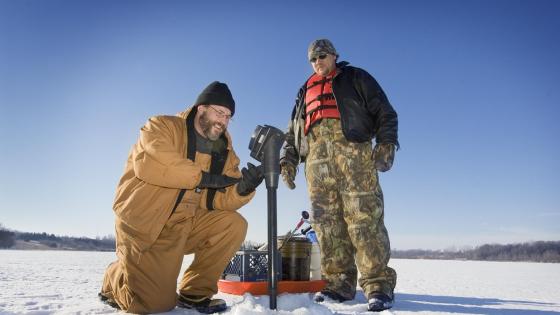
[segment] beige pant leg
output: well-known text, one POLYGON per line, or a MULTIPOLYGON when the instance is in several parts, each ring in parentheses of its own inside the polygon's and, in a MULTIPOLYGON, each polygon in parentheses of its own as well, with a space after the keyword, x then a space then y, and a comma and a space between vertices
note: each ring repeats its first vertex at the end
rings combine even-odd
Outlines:
POLYGON ((188 238, 184 251, 185 254, 195 253, 193 262, 185 272, 179 286, 181 294, 193 295, 212 296, 218 292, 217 283, 229 261, 240 247, 245 238, 247 227, 247 222, 238 212, 214 210, 210 211, 199 209, 195 217, 195 221, 193 229, 188 238))
POLYGON ((186 239, 192 226, 194 212, 192 208, 190 218, 186 207, 178 207, 176 211, 167 222, 158 238, 150 248, 142 252, 138 251, 131 241, 131 236, 117 229, 117 252, 118 260, 110 265, 106 272, 102 290, 103 294, 114 299, 122 310, 132 313, 149 313, 164 312, 175 308, 177 295, 176 293, 177 281, 183 258, 183 253, 186 239))

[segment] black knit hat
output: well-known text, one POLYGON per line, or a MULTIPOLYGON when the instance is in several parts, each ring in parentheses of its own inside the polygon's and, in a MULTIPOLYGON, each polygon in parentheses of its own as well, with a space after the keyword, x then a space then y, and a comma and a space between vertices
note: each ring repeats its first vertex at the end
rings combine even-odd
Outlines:
POLYGON ((235 111, 235 102, 229 89, 227 85, 218 81, 214 81, 207 86, 200 94, 195 102, 194 106, 200 105, 204 105, 213 104, 222 106, 228 108, 231 112, 232 117, 235 111))

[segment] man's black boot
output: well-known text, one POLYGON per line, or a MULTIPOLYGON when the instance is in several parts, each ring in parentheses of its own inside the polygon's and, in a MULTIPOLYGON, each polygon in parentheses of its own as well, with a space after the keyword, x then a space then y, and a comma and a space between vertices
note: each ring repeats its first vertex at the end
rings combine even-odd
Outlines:
POLYGON ((112 307, 120 310, 120 308, 116 301, 109 297, 108 297, 100 292, 98 294, 100 301, 112 307))
POLYGON ((204 296, 188 295, 180 294, 178 298, 177 306, 183 308, 196 310, 200 313, 208 314, 222 312, 226 310, 227 306, 225 301, 221 299, 212 299, 208 297, 204 296))
POLYGON ((383 311, 384 310, 389 309, 393 306, 394 302, 394 296, 392 295, 390 296, 386 294, 379 292, 375 292, 368 295, 368 311, 377 312, 383 311))
POLYGON ((316 294, 314 298, 314 301, 320 303, 318 302, 322 302, 327 298, 328 298, 334 301, 341 303, 345 301, 352 300, 350 299, 345 297, 333 291, 327 290, 322 290, 322 291, 316 294))

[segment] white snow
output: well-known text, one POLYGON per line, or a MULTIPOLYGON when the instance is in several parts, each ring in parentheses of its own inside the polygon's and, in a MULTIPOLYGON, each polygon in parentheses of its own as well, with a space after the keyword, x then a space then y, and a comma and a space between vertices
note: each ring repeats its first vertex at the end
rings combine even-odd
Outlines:
MULTIPOLYGON (((393 309, 380 314, 505 314, 509 315, 526 314, 560 314, 560 264, 459 261, 413 260, 392 259, 390 265, 396 269, 399 277, 396 292, 396 302, 393 309)), ((115 257, 114 253, 58 251, 30 251, 0 250, 0 314, 117 314, 116 310, 100 302, 97 297, 105 268, 115 257)), ((230 308, 225 314, 245 315, 280 314, 312 315, 335 314, 368 314, 363 293, 359 291, 355 300, 339 304, 329 302, 320 304, 314 303, 310 294, 281 294, 277 300, 277 311, 269 310, 267 296, 253 296, 249 294, 238 296, 220 293, 216 296, 226 300, 230 308)), ((167 314, 196 314, 196 312, 177 308, 167 314)), ((187 255, 183 268, 193 259, 187 255)))

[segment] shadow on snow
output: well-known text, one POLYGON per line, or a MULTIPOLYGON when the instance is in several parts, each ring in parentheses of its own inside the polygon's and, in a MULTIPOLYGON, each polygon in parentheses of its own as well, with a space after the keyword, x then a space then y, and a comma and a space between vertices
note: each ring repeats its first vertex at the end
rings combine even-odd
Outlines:
MULTIPOLYGON (((537 310, 530 308, 530 306, 541 307, 560 307, 558 304, 542 302, 513 300, 505 300, 493 298, 469 297, 441 296, 416 294, 396 293, 396 299, 393 311, 440 312, 474 314, 487 314, 492 315, 496 314, 515 315, 527 314, 548 315, 560 315, 560 311, 537 310), (501 304, 506 307, 500 308, 501 304)), ((359 299, 365 301, 363 294, 359 299)))

